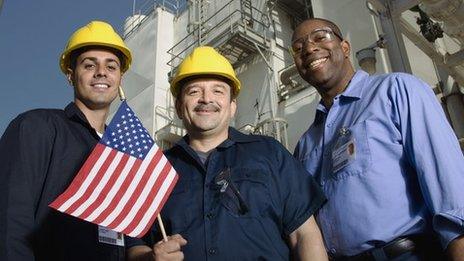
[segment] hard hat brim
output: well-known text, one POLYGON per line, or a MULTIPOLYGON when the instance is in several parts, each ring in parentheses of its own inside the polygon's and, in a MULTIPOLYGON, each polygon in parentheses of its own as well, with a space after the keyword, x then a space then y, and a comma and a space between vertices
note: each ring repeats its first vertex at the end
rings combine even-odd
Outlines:
POLYGON ((99 47, 97 46, 108 47, 120 51, 125 57, 124 68, 120 68, 122 73, 126 72, 129 68, 132 61, 131 53, 130 50, 121 46, 108 43, 96 42, 87 42, 79 45, 73 46, 73 48, 71 48, 63 52, 60 59, 60 65, 61 71, 65 74, 67 73, 68 68, 70 68, 70 54, 74 51, 84 47, 90 46, 94 46, 99 47))
POLYGON ((177 97, 182 87, 182 83, 189 78, 201 78, 201 76, 206 76, 209 78, 214 78, 214 76, 218 76, 218 78, 224 78, 230 80, 232 84, 231 88, 233 88, 233 93, 235 98, 237 96, 240 90, 241 85, 239 80, 235 77, 230 77, 232 76, 228 74, 215 71, 206 71, 204 72, 197 72, 184 74, 181 76, 176 77, 171 83, 171 87, 170 90, 173 96, 177 97))

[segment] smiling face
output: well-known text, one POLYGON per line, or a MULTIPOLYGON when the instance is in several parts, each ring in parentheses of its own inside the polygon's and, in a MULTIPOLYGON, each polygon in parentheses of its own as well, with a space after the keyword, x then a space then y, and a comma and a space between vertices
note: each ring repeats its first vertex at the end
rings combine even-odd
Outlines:
POLYGON ((228 127, 231 119, 234 115, 236 110, 236 99, 231 97, 231 86, 224 81, 208 78, 199 78, 186 82, 183 86, 176 102, 177 115, 182 119, 185 127, 191 136, 205 136, 216 137, 221 140, 228 138, 228 127))
POLYGON ((333 34, 329 40, 321 41, 316 43, 308 40, 308 36, 324 28, 330 28, 334 32, 338 34, 338 30, 326 21, 315 19, 311 19, 305 21, 296 28, 293 35, 292 40, 293 49, 300 50, 294 56, 294 61, 298 71, 302 78, 312 85, 316 87, 321 94, 333 92, 336 94, 342 92, 353 75, 354 71, 349 60, 350 46, 348 42, 340 39, 337 35, 333 34))
POLYGON ((67 77, 74 87, 74 100, 77 106, 82 110, 97 110, 104 109, 108 110, 111 103, 118 95, 118 88, 121 82, 121 63, 118 57, 112 51, 105 49, 92 49, 83 52, 77 57, 75 67, 74 69, 69 69, 67 77))

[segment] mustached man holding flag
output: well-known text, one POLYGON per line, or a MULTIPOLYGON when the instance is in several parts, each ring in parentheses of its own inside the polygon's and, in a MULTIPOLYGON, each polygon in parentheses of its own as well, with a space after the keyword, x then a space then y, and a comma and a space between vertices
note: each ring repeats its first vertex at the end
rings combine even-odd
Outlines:
POLYGON ((129 69, 131 61, 131 53, 120 37, 108 23, 93 21, 75 32, 70 38, 60 60, 61 69, 74 89, 74 100, 64 110, 52 109, 43 109, 33 110, 22 114, 12 121, 0 140, 0 260, 124 260, 124 241, 121 234, 49 208, 49 204, 57 198, 69 185, 103 134, 111 103, 118 95, 122 74, 129 69))
POLYGON ((179 175, 178 182, 161 212, 167 231, 171 236, 166 240, 161 240, 157 224, 143 239, 131 238, 126 239, 127 255, 129 260, 229 260, 289 260, 291 256, 298 260, 328 260, 320 232, 313 216, 326 200, 319 187, 299 162, 295 160, 285 148, 273 138, 257 135, 246 135, 229 126, 236 109, 236 98, 240 90, 240 82, 228 60, 211 47, 200 46, 184 59, 171 83, 171 92, 176 99, 177 114, 182 120, 188 134, 166 152, 166 156, 177 170, 179 175))

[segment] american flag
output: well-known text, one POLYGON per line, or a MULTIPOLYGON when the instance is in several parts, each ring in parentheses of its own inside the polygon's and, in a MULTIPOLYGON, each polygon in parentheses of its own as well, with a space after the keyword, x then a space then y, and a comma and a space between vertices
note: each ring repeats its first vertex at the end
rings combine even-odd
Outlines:
POLYGON ((123 101, 111 122, 107 127, 102 137, 66 191, 51 203, 50 207, 79 218, 111 229, 133 237, 141 237, 148 231, 178 180, 178 175, 129 106, 123 101))

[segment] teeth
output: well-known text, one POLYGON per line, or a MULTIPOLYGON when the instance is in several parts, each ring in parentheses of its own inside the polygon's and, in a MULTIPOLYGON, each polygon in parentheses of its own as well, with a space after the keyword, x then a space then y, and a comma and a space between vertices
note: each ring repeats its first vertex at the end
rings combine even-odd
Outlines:
POLYGON ((327 58, 320 58, 322 59, 318 59, 311 62, 309 66, 313 68, 316 67, 327 60, 327 58))
POLYGON ((105 84, 94 84, 94 87, 101 88, 109 88, 109 85, 105 84))

